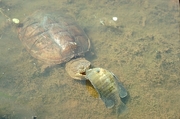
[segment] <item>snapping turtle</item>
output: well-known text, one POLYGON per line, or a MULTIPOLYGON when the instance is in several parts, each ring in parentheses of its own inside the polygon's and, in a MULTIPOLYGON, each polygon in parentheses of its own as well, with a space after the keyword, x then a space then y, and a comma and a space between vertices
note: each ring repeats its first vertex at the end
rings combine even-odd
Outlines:
POLYGON ((36 12, 29 16, 24 20, 22 25, 18 28, 18 34, 19 38, 22 42, 28 52, 35 58, 42 61, 49 66, 66 62, 68 62, 66 65, 66 69, 68 73, 72 78, 77 79, 81 79, 84 77, 83 73, 84 73, 87 68, 88 70, 90 66, 90 62, 85 59, 80 57, 83 56, 85 52, 89 51, 90 45, 90 41, 84 32, 72 19, 67 17, 63 17, 58 14, 47 14, 41 11, 36 11, 36 12))

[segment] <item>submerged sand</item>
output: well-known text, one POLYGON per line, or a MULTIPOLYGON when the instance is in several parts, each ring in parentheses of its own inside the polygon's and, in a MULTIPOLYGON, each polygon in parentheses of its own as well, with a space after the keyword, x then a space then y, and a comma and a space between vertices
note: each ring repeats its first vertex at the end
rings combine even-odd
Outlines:
MULTIPOLYGON (((11 18, 17 18, 21 21, 28 15, 39 9, 54 11, 60 10, 69 15, 83 28, 90 39, 92 44, 91 51, 86 54, 86 58, 95 66, 107 69, 115 74, 124 85, 128 91, 129 97, 125 100, 128 110, 118 118, 129 119, 180 119, 180 61, 179 14, 179 5, 177 0, 107 0, 103 1, 91 0, 87 1, 81 0, 77 1, 73 0, 38 0, 34 1, 18 0, 14 1, 8 0, 0 0, 0 7, 4 14, 11 18), (118 21, 113 21, 111 17, 117 17, 118 21)), ((39 73, 41 63, 32 57, 25 49, 18 38, 13 24, 8 22, 8 18, 0 14, 0 99, 0 118, 11 119, 18 119, 31 118, 36 115, 40 119, 109 119, 116 118, 116 115, 110 110, 105 108, 104 104, 98 97, 91 86, 84 81, 77 81, 70 78, 64 69, 64 64, 55 66, 43 73, 39 73)))

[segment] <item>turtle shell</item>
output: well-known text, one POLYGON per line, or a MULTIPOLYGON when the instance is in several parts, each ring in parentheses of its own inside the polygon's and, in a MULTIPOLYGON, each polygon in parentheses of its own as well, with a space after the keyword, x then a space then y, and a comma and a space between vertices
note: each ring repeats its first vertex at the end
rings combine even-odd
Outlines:
POLYGON ((20 39, 27 50, 32 56, 49 64, 60 64, 68 61, 74 57, 84 55, 85 52, 89 51, 90 46, 90 42, 83 30, 71 19, 73 18, 65 17, 60 16, 62 15, 56 14, 47 14, 40 11, 37 11, 31 15, 26 18, 25 19, 22 26, 18 28, 18 33, 19 39, 20 39))

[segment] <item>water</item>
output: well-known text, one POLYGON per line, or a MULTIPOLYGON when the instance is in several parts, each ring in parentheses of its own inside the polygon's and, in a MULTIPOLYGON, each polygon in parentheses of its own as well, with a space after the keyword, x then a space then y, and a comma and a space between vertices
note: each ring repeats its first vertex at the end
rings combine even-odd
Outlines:
MULTIPOLYGON (((180 119, 180 103, 180 60, 179 20, 179 5, 177 0, 108 0, 100 1, 92 0, 86 1, 82 0, 78 1, 72 0, 50 0, 52 1, 44 0, 29 1, 21 0, 0 0, 0 7, 4 14, 10 18, 17 18, 22 21, 24 17, 39 9, 54 11, 60 10, 73 17, 78 24, 85 30, 91 41, 91 53, 87 53, 86 57, 94 66, 104 68, 110 70, 117 76, 129 93, 129 97, 126 103, 128 110, 118 118, 131 119, 180 119), (119 18, 116 22, 111 19, 115 17, 119 18), (96 55, 89 55, 94 53, 96 55)), ((8 18, 0 14, 0 101, 0 117, 8 119, 31 119, 33 115, 40 119, 69 119, 73 118, 80 119, 109 119, 116 118, 112 111, 107 109, 101 100, 92 96, 87 89, 85 83, 74 80, 70 78, 64 69, 64 64, 55 66, 51 68, 43 74, 39 74, 40 66, 42 64, 32 57, 25 49, 18 38, 14 25, 8 22, 8 18)))

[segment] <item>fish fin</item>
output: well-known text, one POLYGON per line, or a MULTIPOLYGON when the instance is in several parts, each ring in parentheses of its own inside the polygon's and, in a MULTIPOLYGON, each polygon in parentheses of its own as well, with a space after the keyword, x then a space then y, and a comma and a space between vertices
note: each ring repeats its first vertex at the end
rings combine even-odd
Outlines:
POLYGON ((122 99, 123 98, 127 96, 127 90, 126 90, 121 82, 119 82, 117 76, 111 72, 115 79, 116 79, 119 89, 119 95, 122 99))
POLYGON ((118 82, 119 90, 120 90, 119 93, 120 97, 123 98, 127 96, 127 91, 122 84, 123 83, 118 82))
POLYGON ((102 94, 97 91, 101 99, 104 103, 106 107, 106 108, 110 108, 114 107, 115 103, 115 101, 111 99, 109 99, 105 97, 102 95, 100 95, 102 94))
POLYGON ((112 108, 115 104, 116 103, 112 100, 110 99, 106 99, 104 98, 102 99, 105 104, 106 108, 112 108))
POLYGON ((106 107, 106 108, 110 108, 114 107, 115 103, 115 101, 111 99, 107 99, 107 98, 101 95, 102 94, 98 92, 101 99, 104 103, 106 107))
POLYGON ((127 107, 123 102, 118 105, 114 107, 116 112, 117 117, 118 116, 122 114, 123 113, 127 112, 127 107))

